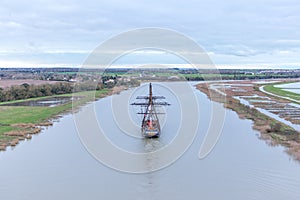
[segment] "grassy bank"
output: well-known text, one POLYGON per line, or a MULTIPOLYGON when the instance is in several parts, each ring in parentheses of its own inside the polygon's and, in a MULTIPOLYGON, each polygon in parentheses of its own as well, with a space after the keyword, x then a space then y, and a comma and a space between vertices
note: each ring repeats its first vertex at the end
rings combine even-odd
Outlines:
MULTIPOLYGON (((66 111, 71 110, 73 106, 78 106, 82 105, 90 101, 94 100, 94 98, 100 98, 108 95, 112 93, 112 90, 104 89, 103 90, 95 91, 82 92, 71 94, 55 95, 50 97, 75 96, 82 97, 78 100, 72 105, 72 101, 67 103, 53 107, 27 106, 6 106, 4 105, 11 102, 1 103, 0 110, 0 150, 4 150, 8 146, 15 146, 19 141, 27 138, 31 138, 31 135, 40 132, 40 126, 45 126, 53 124, 49 120, 66 111)), ((38 100, 46 98, 50 98, 49 97, 41 97, 32 99, 20 100, 14 102, 19 102, 33 100, 38 100)))
MULTIPOLYGON (((269 84, 264 86, 264 90, 270 93, 284 97, 285 97, 298 101, 300 101, 300 95, 296 93, 290 92, 278 87, 275 86, 280 85, 283 83, 276 84, 269 84)), ((283 84, 288 84, 286 83, 285 83, 283 84)))

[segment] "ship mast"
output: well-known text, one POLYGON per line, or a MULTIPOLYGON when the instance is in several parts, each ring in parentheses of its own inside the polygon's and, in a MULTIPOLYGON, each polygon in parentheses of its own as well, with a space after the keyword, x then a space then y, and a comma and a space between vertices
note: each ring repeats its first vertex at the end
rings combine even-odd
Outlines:
POLYGON ((136 99, 141 100, 147 100, 143 102, 137 102, 131 103, 131 105, 140 106, 145 108, 145 110, 142 109, 141 112, 140 112, 136 114, 141 114, 143 115, 142 126, 141 125, 142 132, 145 136, 149 138, 154 137, 159 137, 160 133, 160 125, 159 120, 157 115, 160 114, 165 114, 163 113, 157 113, 155 107, 158 106, 169 106, 170 104, 164 101, 156 101, 160 99, 165 99, 165 97, 163 96, 153 96, 152 88, 152 84, 150 82, 149 87, 149 95, 147 96, 137 96, 136 99))
MULTIPOLYGON (((152 89, 152 85, 150 82, 149 87, 149 94, 148 105, 147 105, 143 119, 144 122, 146 120, 146 116, 147 118, 148 116, 149 120, 152 119, 153 111, 154 107, 152 106, 154 105, 153 100, 152 89)), ((157 114, 155 113, 154 113, 155 115, 157 114)))
POLYGON ((153 104, 152 95, 152 85, 150 82, 149 89, 149 105, 152 105, 153 104))

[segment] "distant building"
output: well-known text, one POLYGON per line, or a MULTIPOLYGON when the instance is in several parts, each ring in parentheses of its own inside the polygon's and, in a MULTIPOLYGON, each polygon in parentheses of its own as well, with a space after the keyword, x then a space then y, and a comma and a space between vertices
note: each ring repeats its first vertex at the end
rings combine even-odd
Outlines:
POLYGON ((104 82, 106 84, 110 83, 114 83, 116 81, 114 79, 110 79, 104 82))

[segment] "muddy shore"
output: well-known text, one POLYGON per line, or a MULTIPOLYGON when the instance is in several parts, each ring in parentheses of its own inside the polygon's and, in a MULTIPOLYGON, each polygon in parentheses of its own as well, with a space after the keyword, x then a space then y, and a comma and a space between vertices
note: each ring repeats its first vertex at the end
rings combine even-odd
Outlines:
MULTIPOLYGON (((298 123, 299 122, 282 115, 289 112, 284 112, 282 105, 288 105, 292 103, 287 100, 273 97, 259 91, 258 87, 262 86, 254 81, 241 81, 235 82, 229 81, 231 82, 222 82, 200 83, 195 87, 207 95, 207 97, 213 101, 223 103, 224 107, 235 111, 241 119, 249 119, 253 121, 253 128, 261 133, 259 137, 271 145, 281 145, 286 147, 286 152, 291 155, 295 159, 300 161, 300 132, 282 122, 275 119, 260 112, 257 108, 264 108, 277 106, 279 111, 273 112, 282 118, 287 119, 294 123, 298 123), (249 101, 249 105, 244 105, 241 101, 252 98, 253 101, 249 101), (245 98, 243 100, 239 97, 245 98)), ((279 80, 283 82, 286 80, 279 80)), ((298 108, 293 110, 299 110, 298 108)))

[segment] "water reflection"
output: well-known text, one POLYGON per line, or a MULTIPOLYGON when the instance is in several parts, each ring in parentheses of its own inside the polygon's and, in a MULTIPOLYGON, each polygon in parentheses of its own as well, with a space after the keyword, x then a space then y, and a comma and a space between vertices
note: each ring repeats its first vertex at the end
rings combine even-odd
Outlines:
MULTIPOLYGON (((252 130, 252 120, 241 120, 235 112, 228 110, 223 132, 218 143, 208 157, 202 160, 197 157, 201 143, 209 125, 210 113, 212 102, 203 94, 195 89, 200 105, 200 112, 203 116, 199 122, 199 132, 191 148, 178 160, 170 166, 154 173, 138 174, 122 173, 111 169, 98 162, 86 151, 80 142, 72 116, 67 114, 51 127, 27 142, 22 142, 15 149, 0 153, 0 200, 30 200, 49 199, 62 200, 66 199, 79 200, 88 198, 89 200, 112 199, 132 200, 137 199, 170 199, 174 200, 189 199, 207 199, 211 200, 226 199, 241 199, 245 200, 258 199, 263 199, 279 200, 283 199, 294 200, 300 200, 300 165, 289 157, 280 146, 270 147, 256 137, 259 132, 252 130)), ((106 129, 111 139, 120 146, 133 151, 153 152, 165 145, 172 137, 174 124, 166 124, 161 138, 152 140, 134 139, 122 133, 110 119, 114 117, 109 113, 110 103, 110 98, 104 98, 95 103, 98 118, 106 122, 106 129)), ((144 154, 144 159, 141 164, 151 169, 160 158, 169 155, 156 155, 150 154, 144 154)))
MULTIPOLYGON (((149 171, 153 171, 158 164, 158 163, 160 159, 158 158, 159 154, 153 154, 150 152, 154 152, 165 146, 161 143, 159 138, 155 138, 157 139, 145 139, 143 140, 144 144, 145 152, 147 152, 145 155, 145 165, 147 170, 149 171)), ((157 176, 157 174, 153 173, 149 173, 145 174, 145 182, 140 186, 144 187, 144 195, 145 195, 149 196, 149 199, 155 199, 155 194, 159 193, 159 184, 157 176)))

